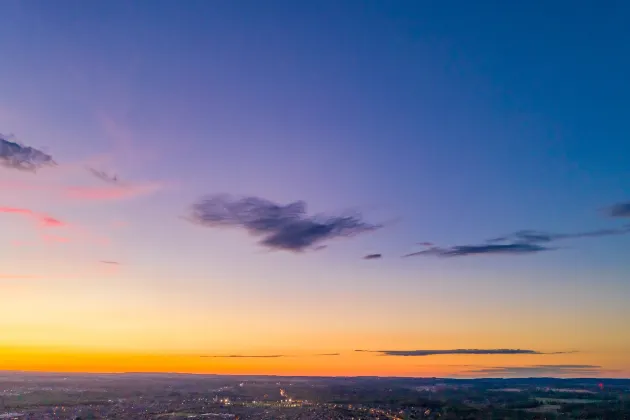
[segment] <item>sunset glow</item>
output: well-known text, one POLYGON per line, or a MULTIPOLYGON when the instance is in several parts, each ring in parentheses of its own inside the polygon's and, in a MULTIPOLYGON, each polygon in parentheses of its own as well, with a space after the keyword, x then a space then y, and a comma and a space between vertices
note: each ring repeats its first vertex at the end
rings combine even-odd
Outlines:
POLYGON ((621 115, 630 93, 628 60, 619 57, 630 40, 575 20, 574 33, 598 37, 563 41, 551 18, 510 9, 514 21, 527 23, 519 33, 508 31, 494 11, 450 13, 445 5, 425 6, 400 2, 275 2, 238 7, 238 2, 147 2, 97 1, 63 9, 51 1, 0 1, 0 54, 7 59, 0 68, 0 370, 63 372, 166 372, 333 376, 487 377, 499 376, 630 377, 630 201, 627 120, 621 115), (610 69, 610 75, 587 83, 599 67, 610 69))

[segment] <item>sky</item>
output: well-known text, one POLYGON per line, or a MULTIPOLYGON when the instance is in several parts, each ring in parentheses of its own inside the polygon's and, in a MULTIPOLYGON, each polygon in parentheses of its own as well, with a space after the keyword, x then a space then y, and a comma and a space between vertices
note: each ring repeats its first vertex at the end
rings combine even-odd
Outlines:
POLYGON ((305 375, 630 377, 630 227, 630 104, 628 2, 371 1, 77 1, 0 1, 0 194, 0 369, 101 372, 160 371, 170 372, 305 375))

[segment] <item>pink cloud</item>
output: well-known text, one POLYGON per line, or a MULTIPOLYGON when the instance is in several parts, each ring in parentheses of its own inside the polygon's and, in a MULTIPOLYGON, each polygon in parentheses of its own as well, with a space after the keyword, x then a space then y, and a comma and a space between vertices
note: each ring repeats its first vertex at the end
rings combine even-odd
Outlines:
POLYGON ((6 207, 0 207, 0 213, 9 213, 23 215, 34 219, 43 227, 60 227, 67 226, 67 224, 59 220, 45 214, 36 213, 29 209, 6 207))
POLYGON ((40 222, 46 227, 56 227, 63 226, 66 225, 62 222, 58 220, 48 216, 41 216, 40 218, 40 222))
POLYGON ((166 184, 158 182, 118 185, 96 186, 70 186, 48 185, 38 185, 27 183, 20 183, 0 182, 0 190, 39 191, 43 193, 51 193, 62 197, 68 199, 88 201, 111 201, 131 199, 141 196, 149 195, 165 188, 166 184))
MULTIPOLYGON (((64 228, 64 232, 68 229, 82 233, 82 229, 76 226, 72 226, 67 223, 46 214, 35 212, 29 209, 8 207, 0 207, 0 213, 16 214, 24 216, 36 222, 36 225, 41 229, 48 231, 49 228, 64 228)), ((40 239, 45 243, 50 244, 60 244, 72 242, 69 237, 45 233, 40 230, 39 235, 40 239)), ((32 242, 20 240, 15 240, 10 243, 16 247, 21 247, 26 246, 37 245, 37 242, 32 242)))

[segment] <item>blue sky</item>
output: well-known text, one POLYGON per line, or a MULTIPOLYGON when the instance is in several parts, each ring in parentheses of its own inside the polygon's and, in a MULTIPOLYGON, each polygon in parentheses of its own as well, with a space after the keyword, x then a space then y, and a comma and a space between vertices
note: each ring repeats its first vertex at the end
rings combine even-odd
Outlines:
MULTIPOLYGON (((443 328, 458 335, 457 317, 473 312, 470 331, 492 330, 483 342, 497 344, 509 326, 491 320, 507 316, 515 331, 536 328, 526 313, 536 301, 540 311, 574 332, 565 346, 580 345, 576 322, 596 330, 627 316, 630 234, 557 241, 563 249, 529 255, 489 255, 460 258, 399 258, 427 240, 440 246, 477 244, 524 228, 565 234, 621 227, 624 221, 607 217, 601 209, 629 199, 630 151, 627 123, 630 92, 627 18, 630 6, 622 2, 476 2, 352 1, 187 1, 2 2, 0 36, 0 132, 50 153, 60 164, 76 165, 57 176, 50 168, 33 175, 3 169, 0 180, 5 180, 4 205, 50 214, 107 240, 108 245, 89 246, 74 240, 63 246, 12 247, 28 227, 3 218, 0 222, 10 239, 1 246, 13 273, 20 276, 36 258, 38 273, 66 274, 80 264, 89 274, 100 259, 125 262, 103 282, 83 282, 73 293, 129 294, 144 302, 162 302, 178 295, 185 312, 212 292, 216 303, 236 298, 245 307, 309 308, 296 317, 315 329, 318 307, 337 292, 344 295, 348 305, 332 303, 334 319, 378 302, 429 300, 432 311, 445 301, 458 308, 443 328), (326 250, 297 254, 281 251, 270 253, 243 232, 202 228, 182 221, 190 205, 204 194, 253 195, 282 204, 304 199, 310 212, 338 213, 348 209, 361 209, 367 221, 387 226, 372 233, 331 242, 326 250), (98 169, 113 172, 151 193, 116 200, 68 200, 40 195, 35 188, 99 185, 99 181, 74 167, 98 161, 98 169), (380 261, 361 260, 369 253, 383 253, 380 261), (587 321, 584 307, 601 322, 587 321), (29 184, 31 189, 6 187, 29 184)), ((383 335, 398 327, 402 335, 428 335, 409 318, 426 316, 422 311, 397 310, 383 319, 351 317, 347 327, 383 335)), ((541 336, 515 346, 561 346, 560 338, 545 340, 541 336)), ((628 350, 630 343, 612 339, 602 347, 628 350)), ((220 349, 239 347, 226 337, 220 349)), ((290 317, 280 310, 269 319, 290 317)), ((47 342, 33 332, 32 343, 47 342)))

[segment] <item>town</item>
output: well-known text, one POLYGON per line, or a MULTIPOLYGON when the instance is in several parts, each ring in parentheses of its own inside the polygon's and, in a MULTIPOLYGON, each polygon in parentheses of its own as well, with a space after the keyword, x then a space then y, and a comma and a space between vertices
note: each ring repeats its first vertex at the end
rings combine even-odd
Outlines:
POLYGON ((90 375, 18 373, 0 374, 0 418, 25 420, 146 419, 370 419, 555 419, 559 420, 585 418, 624 419, 630 417, 630 380, 560 379, 545 378, 517 379, 442 379, 433 378, 321 377, 233 376, 157 374, 128 374, 90 375))

